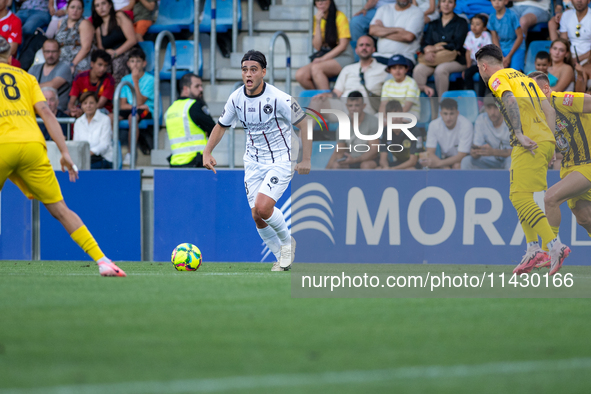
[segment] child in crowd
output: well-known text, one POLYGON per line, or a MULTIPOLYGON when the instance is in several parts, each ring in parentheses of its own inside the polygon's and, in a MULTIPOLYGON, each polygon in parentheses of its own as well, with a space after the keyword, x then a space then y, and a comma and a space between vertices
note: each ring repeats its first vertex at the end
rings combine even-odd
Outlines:
POLYGON ((49 38, 54 38, 58 28, 59 21, 65 17, 67 13, 66 9, 68 4, 68 0, 49 0, 48 4, 48 8, 49 12, 52 17, 51 21, 49 25, 45 34, 49 38))
POLYGON ((155 17, 157 10, 158 4, 156 0, 138 0, 135 4, 133 9, 134 15, 134 29, 136 34, 136 38, 138 42, 144 42, 143 37, 147 32, 149 28, 155 21, 155 17))
POLYGON ((81 116, 83 112, 79 103, 79 99, 82 94, 86 92, 96 92, 98 99, 97 108, 107 115, 113 111, 113 99, 115 88, 115 81, 111 74, 107 73, 111 60, 111 56, 104 50, 99 49, 92 52, 91 57, 91 69, 78 74, 74 81, 69 95, 70 97, 68 106, 68 110, 71 116, 76 117, 81 116))
POLYGON ((558 80, 555 76, 549 74, 548 69, 550 65, 550 56, 548 52, 544 51, 541 51, 536 54, 535 61, 535 70, 540 71, 547 75, 550 82, 550 86, 554 86, 558 80))
POLYGON ((108 116, 97 110, 98 100, 95 92, 88 91, 82 94, 80 98, 83 114, 81 117, 76 120, 75 125, 74 141, 86 141, 90 144, 91 164, 91 169, 108 169, 112 168, 113 153, 112 144, 112 130, 111 121, 108 116))
MULTIPOLYGON (((468 34, 464 43, 464 47, 466 50, 466 64, 468 68, 463 72, 464 86, 465 90, 474 90, 474 75, 479 72, 475 57, 476 52, 482 47, 489 44, 492 44, 492 38, 490 33, 485 30, 488 22, 488 16, 483 14, 478 14, 473 17, 471 21, 471 30, 468 34)), ((484 97, 486 90, 486 86, 482 78, 478 78, 478 89, 477 93, 478 97, 484 97)))
POLYGON ((523 70, 525 58, 525 45, 523 33, 520 25, 519 18, 512 9, 506 7, 508 0, 491 0, 492 5, 495 10, 489 17, 488 28, 492 35, 492 42, 496 45, 501 48, 504 57, 503 62, 503 67, 510 67, 517 70, 523 70))
MULTIPOLYGON (((393 98, 400 102, 402 106, 402 112, 409 112, 413 114, 418 118, 420 117, 420 90, 415 80, 411 77, 407 75, 408 69, 408 61, 403 55, 394 55, 389 59, 385 71, 394 77, 386 81, 383 86, 381 95, 382 99, 387 98, 393 98)), ((383 113, 389 100, 381 102, 380 111, 383 113)))

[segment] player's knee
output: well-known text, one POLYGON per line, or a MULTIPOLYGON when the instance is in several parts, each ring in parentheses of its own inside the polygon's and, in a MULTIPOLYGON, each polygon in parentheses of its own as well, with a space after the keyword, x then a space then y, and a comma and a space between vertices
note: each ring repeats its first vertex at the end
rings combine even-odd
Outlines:
POLYGON ((586 213, 580 212, 576 212, 575 215, 578 224, 589 231, 590 231, 591 227, 591 218, 589 214, 585 212, 586 213))
POLYGON ((260 228, 264 227, 265 223, 266 224, 259 214, 257 213, 256 209, 253 209, 252 212, 252 217, 254 221, 257 225, 260 228))
POLYGON ((62 200, 62 201, 57 203, 45 205, 50 214, 56 219, 61 222, 66 218, 70 211, 70 210, 66 205, 64 201, 62 200))
POLYGON ((258 216, 262 220, 270 218, 272 216, 274 207, 272 206, 267 206, 264 204, 255 204, 255 211, 258 216))
POLYGON ((555 193, 549 190, 550 191, 547 191, 544 197, 544 204, 547 208, 549 206, 553 207, 557 205, 558 203, 555 193))

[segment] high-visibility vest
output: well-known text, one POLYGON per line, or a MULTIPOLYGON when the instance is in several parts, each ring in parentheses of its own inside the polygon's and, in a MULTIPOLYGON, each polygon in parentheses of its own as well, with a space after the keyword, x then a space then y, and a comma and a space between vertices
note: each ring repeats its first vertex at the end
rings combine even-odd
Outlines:
POLYGON ((182 165, 191 162, 195 157, 198 152, 203 152, 207 142, 207 137, 205 132, 198 126, 194 123, 189 114, 189 110, 196 100, 188 98, 177 100, 170 106, 166 114, 166 128, 172 152, 171 165, 182 165))

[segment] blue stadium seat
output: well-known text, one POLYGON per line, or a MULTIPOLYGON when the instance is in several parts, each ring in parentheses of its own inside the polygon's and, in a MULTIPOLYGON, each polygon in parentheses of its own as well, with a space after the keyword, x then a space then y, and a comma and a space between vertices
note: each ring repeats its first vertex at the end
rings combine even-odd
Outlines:
MULTIPOLYGON (((150 126, 154 126, 154 120, 141 120, 138 124, 138 129, 146 129, 150 126)), ((123 120, 119 120, 119 128, 122 129, 129 129, 129 123, 127 119, 123 120)), ((160 119, 160 124, 164 124, 162 123, 163 117, 163 112, 162 100, 160 96, 160 110, 161 112, 159 117, 160 119)))
MULTIPOLYGON (((177 59, 176 57, 177 80, 187 73, 191 72, 195 73, 195 69, 193 63, 194 51, 193 53, 194 41, 186 41, 180 40, 176 41, 177 59)), ((170 80, 172 75, 171 52, 171 44, 169 43, 166 49, 164 62, 160 76, 161 80, 170 80)), ((197 75, 202 76, 203 72, 203 58, 201 45, 199 45, 199 62, 197 75)))
POLYGON ((194 19, 194 0, 162 0, 159 7, 158 17, 155 24, 148 29, 148 33, 158 33, 162 31, 167 30, 173 33, 179 33, 183 30, 187 30, 193 27, 194 19))
POLYGON ((547 40, 541 41, 533 41, 530 43, 526 53, 524 70, 526 74, 531 73, 529 72, 535 71, 535 58, 538 52, 543 51, 549 52, 550 47, 551 45, 551 41, 547 40))
MULTIPOLYGON (((454 82, 459 79, 460 80, 462 80, 462 73, 460 72, 453 72, 455 73, 451 73, 449 79, 450 82, 454 82)), ((428 79, 428 82, 434 82, 434 75, 430 75, 428 79)))
MULTIPOLYGON (((226 32, 232 29, 233 15, 233 0, 216 0, 216 32, 226 32)), ((199 26, 200 32, 209 33, 211 30, 211 0, 206 0, 204 5, 203 16, 199 26)), ((242 15, 242 9, 239 3, 238 10, 238 28, 241 29, 242 15)), ((191 25, 189 29, 192 33, 195 26, 191 25)))
POLYGON ((146 55, 146 60, 147 64, 145 70, 147 72, 153 75, 154 69, 155 56, 155 52, 154 43, 150 41, 143 41, 145 42, 140 42, 138 43, 139 45, 145 53, 146 55))
POLYGON ((298 98, 298 102, 301 107, 308 107, 310 103, 312 97, 313 97, 318 94, 323 93, 327 93, 331 91, 329 90, 305 90, 300 93, 298 98))
POLYGON ((529 29, 529 32, 540 32, 544 29, 546 29, 548 28, 548 24, 545 22, 541 23, 539 23, 533 26, 529 29))
POLYGON ((478 103, 477 98, 475 91, 471 90, 458 90, 454 91, 448 91, 443 94, 441 98, 453 98, 458 102, 458 106, 460 114, 467 118, 470 122, 474 123, 479 113, 478 103))
POLYGON ((330 149, 324 149, 320 152, 320 144, 330 144, 337 145, 332 141, 313 141, 313 148, 311 160, 311 169, 325 169, 334 151, 330 149))
MULTIPOLYGON (((91 17, 92 13, 92 0, 83 0, 84 9, 83 13, 83 17, 87 19, 91 17)), ((15 3, 14 1, 13 4, 15 3)))

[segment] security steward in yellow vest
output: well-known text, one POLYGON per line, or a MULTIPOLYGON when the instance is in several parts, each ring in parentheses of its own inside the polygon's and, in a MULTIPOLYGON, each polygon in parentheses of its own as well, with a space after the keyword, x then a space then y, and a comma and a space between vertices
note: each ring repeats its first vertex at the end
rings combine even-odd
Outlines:
POLYGON ((168 159, 171 167, 203 167, 202 153, 207 143, 208 138, 215 124, 203 99, 202 79, 193 74, 186 74, 179 81, 180 98, 170 106, 166 114, 166 127, 172 153, 168 159))

